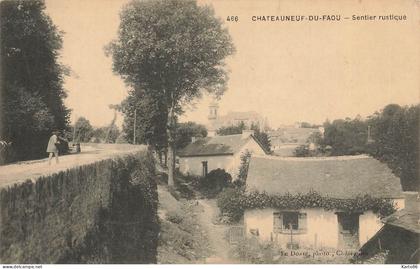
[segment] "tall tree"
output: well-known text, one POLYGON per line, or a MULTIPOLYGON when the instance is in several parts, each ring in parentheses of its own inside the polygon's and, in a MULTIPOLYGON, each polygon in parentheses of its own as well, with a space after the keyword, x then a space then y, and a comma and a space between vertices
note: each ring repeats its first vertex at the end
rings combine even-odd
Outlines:
MULTIPOLYGON (((419 128, 420 118, 420 105, 406 106, 402 107, 396 104, 389 104, 380 111, 373 114, 367 120, 363 120, 358 117, 354 119, 335 120, 331 123, 327 121, 324 125, 325 129, 324 137, 320 143, 322 147, 331 146, 332 150, 331 155, 351 155, 363 153, 368 153, 377 159, 386 163, 396 175, 400 177, 402 186, 404 190, 411 190, 418 191, 420 186, 419 152, 420 142, 419 128), (370 141, 368 138, 368 131, 370 128, 370 141)), ((307 152, 301 151, 302 156, 307 152)))
POLYGON ((63 100, 66 96, 63 86, 63 78, 67 71, 58 61, 59 51, 62 46, 61 34, 46 14, 44 1, 40 0, 25 1, 21 0, 8 1, 0 1, 1 57, 0 86, 1 90, 0 107, 0 136, 2 140, 11 141, 17 157, 19 160, 40 157, 44 154, 46 143, 53 128, 64 129, 68 126, 69 111, 64 105, 63 100))
POLYGON ((188 145, 192 141, 192 137, 206 137, 207 135, 207 130, 205 126, 194 122, 186 122, 184 123, 179 123, 177 127, 176 134, 175 144, 177 149, 183 148, 188 145))
POLYGON ((75 127, 74 125, 75 131, 74 130, 75 136, 75 142, 89 142, 92 137, 94 134, 94 130, 90 123, 87 119, 83 117, 79 117, 77 121, 75 123, 75 127))
POLYGON ((134 144, 134 134, 136 137, 136 144, 149 144, 159 151, 166 147, 167 143, 167 135, 166 131, 167 121, 167 109, 164 103, 163 99, 156 98, 152 98, 139 89, 129 91, 127 98, 121 103, 121 111, 124 115, 123 132, 127 141, 134 144))
POLYGON ((321 146, 328 145, 332 147, 331 155, 354 155, 364 153, 366 153, 367 133, 368 126, 366 122, 361 119, 359 116, 354 119, 347 118, 335 120, 331 123, 327 122, 323 124, 325 129, 324 134, 324 138, 321 146))
POLYGON ((371 126, 373 142, 369 146, 369 152, 375 157, 382 161, 386 162, 393 172, 401 178, 401 183, 404 190, 418 191, 420 187, 419 149, 420 145, 419 122, 420 124, 420 105, 404 107, 394 104, 390 104, 381 111, 374 114, 367 122, 371 126))
POLYGON ((175 147, 175 134, 177 117, 183 113, 183 107, 201 97, 204 90, 216 96, 222 95, 226 88, 227 73, 225 69, 224 59, 235 51, 227 30, 222 27, 222 22, 214 16, 214 11, 208 6, 200 6, 193 0, 163 0, 145 1, 133 1, 126 5, 121 14, 121 21, 119 29, 118 40, 112 42, 108 48, 113 57, 113 63, 114 71, 120 74, 124 79, 126 83, 136 90, 140 90, 152 101, 160 100, 165 108, 163 112, 166 118, 166 127, 169 169, 168 174, 168 183, 173 186, 175 147))

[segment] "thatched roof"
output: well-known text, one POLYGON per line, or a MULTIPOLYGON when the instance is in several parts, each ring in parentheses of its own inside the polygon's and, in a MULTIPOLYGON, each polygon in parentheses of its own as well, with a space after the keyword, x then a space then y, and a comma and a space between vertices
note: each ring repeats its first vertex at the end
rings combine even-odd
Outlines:
POLYGON ((415 233, 420 234, 419 212, 410 212, 404 209, 403 209, 399 211, 398 211, 385 219, 384 223, 394 226, 396 226, 415 233))
POLYGON ((324 195, 337 198, 350 199, 360 195, 368 194, 374 197, 383 198, 399 198, 403 196, 400 180, 390 170, 387 166, 377 160, 365 155, 359 155, 357 156, 321 157, 308 158, 286 157, 256 156, 251 158, 247 180, 248 189, 252 189, 271 194, 300 193, 306 193, 312 190, 324 195))
POLYGON ((420 201, 419 196, 417 192, 412 193, 408 192, 405 195, 405 207, 401 210, 384 219, 383 222, 386 224, 398 227, 415 233, 420 234, 420 201))

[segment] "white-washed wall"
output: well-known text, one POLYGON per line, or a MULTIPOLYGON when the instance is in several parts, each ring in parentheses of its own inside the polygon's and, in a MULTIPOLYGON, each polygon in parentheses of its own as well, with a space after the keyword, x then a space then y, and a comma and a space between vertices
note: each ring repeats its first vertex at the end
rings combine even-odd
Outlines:
POLYGON ((359 241, 360 245, 362 245, 368 241, 383 225, 378 217, 371 211, 367 211, 369 212, 364 212, 359 218, 359 241))
POLYGON ((202 176, 202 168, 203 170, 202 163, 203 161, 207 161, 208 168, 208 172, 209 172, 218 168, 223 169, 227 172, 232 175, 233 169, 233 165, 234 155, 223 155, 221 156, 211 156, 189 157, 181 157, 179 160, 180 172, 184 174, 188 174, 198 176, 202 176))
POLYGON ((405 208, 405 199, 403 198, 399 198, 401 199, 393 199, 394 206, 395 206, 397 210, 401 210, 401 209, 405 208))
MULTIPOLYGON (((303 234, 293 234, 293 241, 298 242, 300 246, 319 248, 325 247, 330 248, 338 248, 338 233, 339 227, 336 214, 332 211, 328 211, 323 209, 302 209, 298 211, 307 214, 307 231, 303 234)), ((244 217, 244 223, 247 235, 250 236, 250 229, 258 229, 260 240, 272 240, 277 241, 282 247, 286 247, 286 245, 290 240, 290 234, 273 234, 273 213, 277 211, 272 209, 255 209, 251 210, 246 210, 244 217)), ((370 211, 360 215, 359 221, 359 236, 360 244, 364 243, 370 238, 383 226, 376 215, 370 211)))
POLYGON ((232 168, 232 173, 231 173, 233 181, 234 180, 236 180, 239 170, 241 163, 241 156, 247 151, 248 151, 253 155, 266 155, 264 151, 261 147, 254 139, 250 139, 242 148, 240 151, 233 156, 232 168))
POLYGON ((207 160, 208 164, 208 172, 218 168, 223 169, 231 175, 233 180, 235 180, 238 173, 241 162, 241 157, 243 153, 247 150, 253 154, 258 155, 265 155, 264 150, 260 146, 254 139, 250 139, 242 148, 239 152, 234 155, 207 156, 191 157, 179 157, 180 172, 184 174, 188 174, 192 175, 201 176, 202 174, 202 162, 207 160))

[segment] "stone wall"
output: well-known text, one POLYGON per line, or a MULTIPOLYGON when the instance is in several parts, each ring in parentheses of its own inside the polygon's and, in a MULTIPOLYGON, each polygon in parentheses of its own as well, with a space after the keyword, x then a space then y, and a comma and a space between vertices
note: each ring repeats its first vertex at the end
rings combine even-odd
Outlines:
POLYGON ((155 181, 155 170, 152 157, 148 152, 142 151, 102 160, 91 164, 79 166, 44 177, 0 189, 0 243, 0 263, 155 263, 159 227, 157 215, 157 187, 155 181))

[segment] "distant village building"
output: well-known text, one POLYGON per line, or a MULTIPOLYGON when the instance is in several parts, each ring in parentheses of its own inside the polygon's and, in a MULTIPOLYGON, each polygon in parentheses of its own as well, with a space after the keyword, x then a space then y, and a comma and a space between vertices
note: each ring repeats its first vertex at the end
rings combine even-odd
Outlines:
POLYGON ((405 208, 388 217, 383 220, 384 226, 370 239, 360 248, 359 254, 354 257, 357 262, 368 263, 377 263, 377 256, 380 256, 384 255, 384 263, 403 264, 420 264, 420 201, 418 192, 409 192, 411 193, 406 193, 405 208))
POLYGON ((323 128, 302 128, 294 126, 283 126, 274 131, 267 132, 271 143, 271 148, 274 154, 275 155, 283 157, 289 157, 294 156, 294 151, 297 147, 306 143, 311 134, 318 132, 323 136, 323 128))
POLYGON ((219 115, 218 111, 219 105, 214 100, 209 106, 209 111, 207 128, 209 137, 215 136, 218 129, 222 127, 234 126, 238 125, 242 123, 248 128, 254 125, 259 127, 261 130, 265 130, 268 126, 267 120, 258 113, 254 111, 240 112, 229 112, 225 115, 219 115))
POLYGON ((266 153, 260 143, 255 138, 252 131, 243 131, 243 134, 210 137, 197 139, 180 151, 178 152, 179 162, 179 169, 181 173, 198 176, 206 176, 207 173, 218 168, 223 169, 231 175, 233 179, 235 179, 241 163, 241 156, 247 151, 256 155, 265 155, 266 153))
MULTIPOLYGON (((250 161, 247 180, 247 191, 255 190, 273 195, 278 195, 306 193, 314 191, 322 196, 340 199, 353 199, 360 195, 368 194, 373 197, 392 199, 398 208, 404 207, 404 201, 400 181, 385 164, 365 155, 351 156, 307 158, 287 158, 268 156, 253 156, 250 161)), ((300 247, 356 249, 372 237, 382 226, 379 217, 371 211, 359 212, 350 214, 339 210, 327 210, 323 208, 309 208, 297 209, 291 208, 280 210, 273 208, 265 208, 261 209, 247 209, 244 214, 244 224, 247 236, 257 235, 262 240, 272 240, 286 248, 291 241, 300 247)))

